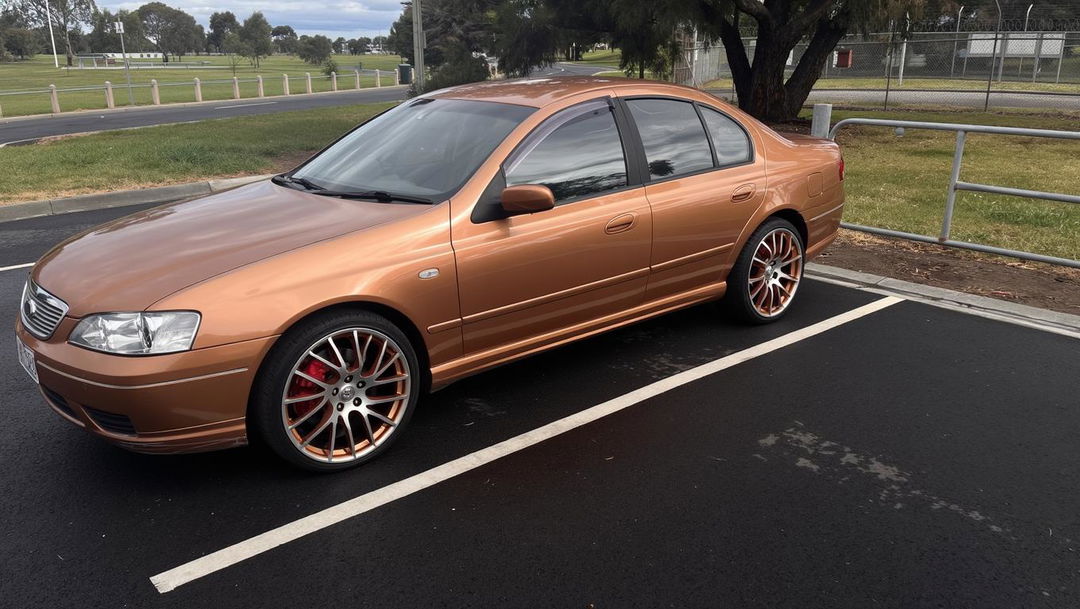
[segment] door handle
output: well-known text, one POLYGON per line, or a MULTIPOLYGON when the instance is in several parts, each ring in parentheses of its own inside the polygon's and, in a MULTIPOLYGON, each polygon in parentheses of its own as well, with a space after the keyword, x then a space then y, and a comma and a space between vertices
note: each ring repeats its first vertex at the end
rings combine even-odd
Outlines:
POLYGON ((755 193, 756 189, 754 184, 744 184, 744 185, 737 187, 733 192, 730 199, 735 202, 741 202, 750 199, 755 193))
POLYGON ((632 228, 635 224, 636 219, 634 214, 626 213, 628 214, 622 214, 610 220, 605 227, 605 233, 612 234, 623 232, 632 228))

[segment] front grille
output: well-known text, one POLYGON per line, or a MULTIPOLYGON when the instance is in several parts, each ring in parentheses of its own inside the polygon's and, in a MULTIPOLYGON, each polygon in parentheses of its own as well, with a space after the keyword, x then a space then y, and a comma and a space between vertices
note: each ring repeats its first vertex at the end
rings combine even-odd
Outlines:
POLYGON ((20 311, 23 324, 32 335, 40 339, 45 340, 51 337, 56 328, 68 311, 68 305, 45 290, 32 281, 28 279, 24 288, 20 311))
POLYGON ((136 431, 134 425, 127 416, 98 410, 84 405, 83 409, 98 426, 107 431, 118 434, 136 436, 136 431))
POLYGON ((70 406, 65 398, 54 391, 42 385, 41 388, 47 399, 58 409, 72 418, 77 418, 73 410, 70 406))

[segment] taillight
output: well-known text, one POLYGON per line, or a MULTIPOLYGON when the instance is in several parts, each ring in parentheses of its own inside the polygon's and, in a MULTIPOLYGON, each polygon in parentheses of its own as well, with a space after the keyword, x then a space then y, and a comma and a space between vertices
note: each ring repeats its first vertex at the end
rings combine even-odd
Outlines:
POLYGON ((840 181, 843 181, 845 176, 845 165, 843 157, 841 156, 838 162, 838 167, 839 177, 840 181))

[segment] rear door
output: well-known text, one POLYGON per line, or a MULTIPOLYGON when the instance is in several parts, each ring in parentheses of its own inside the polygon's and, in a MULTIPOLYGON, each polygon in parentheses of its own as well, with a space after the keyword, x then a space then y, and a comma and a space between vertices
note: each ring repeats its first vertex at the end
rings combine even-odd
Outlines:
POLYGON ((651 273, 645 297, 650 300, 722 281, 729 269, 730 252, 748 220, 763 200, 765 188, 765 162, 755 157, 749 134, 734 119, 714 108, 686 100, 666 97, 630 97, 624 101, 639 136, 647 165, 645 192, 653 212, 653 247, 650 259, 651 273))

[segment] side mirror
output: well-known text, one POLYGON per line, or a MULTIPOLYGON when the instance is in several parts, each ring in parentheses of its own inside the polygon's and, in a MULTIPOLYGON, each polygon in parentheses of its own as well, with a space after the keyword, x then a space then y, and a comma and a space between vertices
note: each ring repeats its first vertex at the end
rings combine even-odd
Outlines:
POLYGON ((507 187, 503 189, 501 195, 501 207, 507 216, 530 214, 552 209, 555 204, 553 192, 547 186, 530 184, 507 187))

